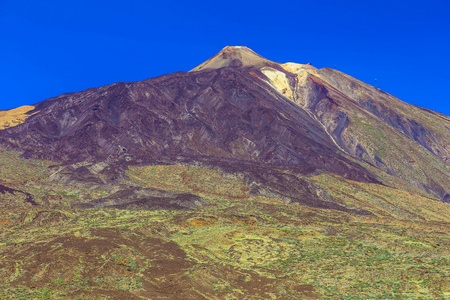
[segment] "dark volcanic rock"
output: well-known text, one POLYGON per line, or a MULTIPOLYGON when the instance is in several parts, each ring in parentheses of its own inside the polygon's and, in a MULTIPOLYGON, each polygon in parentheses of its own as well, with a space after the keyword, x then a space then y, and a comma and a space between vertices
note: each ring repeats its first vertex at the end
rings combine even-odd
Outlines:
POLYGON ((308 165, 315 169, 341 174, 353 180, 373 181, 375 177, 357 164, 346 159, 336 153, 338 149, 320 124, 305 111, 278 95, 269 93, 263 83, 257 83, 247 69, 224 68, 193 73, 177 73, 134 83, 119 83, 108 86, 60 96, 35 105, 38 113, 27 119, 26 123, 0 132, 0 141, 4 148, 23 151, 26 157, 41 158, 64 162, 101 161, 109 158, 126 157, 130 160, 138 158, 144 160, 174 159, 178 156, 203 156, 244 160, 278 166, 308 165))
POLYGON ((132 187, 124 190, 121 190, 107 197, 103 198, 87 203, 81 203, 72 205, 75 208, 112 208, 138 210, 156 210, 160 209, 171 210, 187 210, 200 207, 206 204, 201 197, 187 193, 177 193, 161 190, 149 188, 132 187))
POLYGON ((14 189, 0 184, 0 193, 4 195, 4 194, 8 193, 11 194, 15 194, 17 193, 25 195, 25 202, 29 203, 34 206, 36 206, 39 204, 35 202, 33 196, 30 194, 26 192, 14 189))
POLYGON ((250 195, 280 198, 286 203, 298 204, 325 209, 334 209, 359 214, 371 214, 370 212, 362 210, 350 209, 334 202, 330 196, 322 189, 308 180, 307 178, 299 176, 295 174, 312 174, 315 170, 307 165, 293 167, 283 170, 267 165, 262 165, 247 161, 240 161, 225 159, 216 159, 212 161, 206 159, 196 158, 195 163, 188 163, 189 159, 177 162, 189 165, 216 169, 223 177, 236 177, 242 180, 250 187, 250 195))

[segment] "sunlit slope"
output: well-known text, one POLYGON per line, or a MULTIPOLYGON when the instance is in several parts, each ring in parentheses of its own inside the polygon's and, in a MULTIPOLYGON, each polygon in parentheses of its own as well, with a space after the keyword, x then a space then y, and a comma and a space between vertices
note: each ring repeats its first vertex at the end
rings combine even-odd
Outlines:
POLYGON ((0 130, 16 126, 25 122, 26 119, 32 115, 28 114, 27 113, 35 109, 35 108, 36 107, 27 105, 12 109, 3 111, 0 111, 0 130))
POLYGON ((304 109, 319 122, 323 125, 329 135, 340 148, 341 152, 382 171, 426 192, 428 196, 444 201, 450 200, 450 168, 449 161, 450 139, 450 118, 442 114, 408 104, 380 90, 338 71, 325 68, 319 70, 308 65, 290 63, 281 65, 283 68, 264 67, 260 70, 266 77, 261 79, 283 96, 304 109))
MULTIPOLYGON (((450 117, 440 113, 413 105, 403 101, 381 90, 341 72, 327 68, 323 68, 317 72, 321 78, 336 88, 368 111, 400 132, 422 145, 431 152, 445 161, 449 161, 450 157, 450 117)), ((402 99, 406 101, 409 99, 402 99)))
POLYGON ((326 189, 334 199, 344 205, 357 208, 363 207, 378 216, 392 220, 428 221, 445 222, 450 222, 450 205, 443 203, 408 192, 381 185, 373 184, 368 184, 347 180, 339 176, 331 174, 322 174, 311 179, 326 189))
POLYGON ((211 58, 194 68, 189 72, 194 72, 204 70, 213 69, 217 69, 225 67, 237 67, 258 66, 260 67, 269 64, 277 64, 263 57, 256 53, 252 50, 246 47, 242 46, 228 46, 223 48, 220 52, 211 58))
POLYGON ((351 155, 383 170, 387 173, 405 180, 410 184, 420 188, 427 192, 435 198, 448 202, 450 187, 450 166, 448 161, 450 142, 450 119, 445 115, 422 109, 402 101, 373 87, 339 72, 328 69, 319 70, 319 76, 325 83, 312 75, 311 80, 324 86, 327 90, 327 98, 334 100, 337 104, 334 112, 325 110, 315 111, 322 114, 321 120, 332 130, 337 121, 341 121, 345 118, 346 127, 333 132, 334 135, 351 155))

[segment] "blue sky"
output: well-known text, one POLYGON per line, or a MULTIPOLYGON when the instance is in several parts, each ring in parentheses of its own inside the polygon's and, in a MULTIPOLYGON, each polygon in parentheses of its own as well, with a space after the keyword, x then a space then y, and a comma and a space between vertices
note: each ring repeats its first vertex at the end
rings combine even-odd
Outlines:
POLYGON ((38 102, 65 92, 74 92, 119 81, 136 81, 178 71, 188 71, 228 45, 245 45, 267 58, 279 62, 311 63, 317 67, 333 67, 373 85, 376 78, 378 87, 407 102, 432 109, 450 115, 450 0, 408 1, 330 1, 326 0, 290 1, 161 1, 96 1, 52 1, 0 0, 0 110, 38 102))

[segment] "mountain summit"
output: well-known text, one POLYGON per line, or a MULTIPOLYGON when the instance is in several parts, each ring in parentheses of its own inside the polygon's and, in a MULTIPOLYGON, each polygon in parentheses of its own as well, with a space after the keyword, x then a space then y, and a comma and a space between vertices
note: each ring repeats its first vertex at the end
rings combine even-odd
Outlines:
POLYGON ((210 69, 217 69, 225 67, 247 67, 245 66, 261 67, 276 64, 271 61, 266 59, 255 52, 249 48, 242 46, 226 46, 217 54, 211 58, 194 68, 189 72, 192 72, 210 69))

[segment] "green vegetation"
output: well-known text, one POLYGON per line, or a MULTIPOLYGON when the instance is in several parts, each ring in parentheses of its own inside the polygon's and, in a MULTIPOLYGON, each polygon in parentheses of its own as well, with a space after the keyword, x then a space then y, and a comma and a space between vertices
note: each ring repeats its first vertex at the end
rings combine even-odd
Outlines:
MULTIPOLYGON (((417 186, 420 182, 428 184, 430 178, 445 188, 450 189, 449 183, 445 178, 448 171, 447 167, 444 162, 438 159, 430 152, 422 146, 393 129, 385 123, 377 119, 364 116, 355 116, 353 121, 349 126, 356 138, 366 150, 368 154, 363 157, 363 159, 377 166, 388 173, 379 176, 384 177, 390 172, 395 173, 397 178, 410 181, 409 186, 414 181, 417 186), (377 162, 376 156, 384 163, 377 162)), ((427 197, 436 197, 436 196, 428 194, 427 197)), ((377 173, 383 173, 378 170, 377 173)))
POLYGON ((3 210, 0 225, 0 299, 90 299, 137 298, 159 299, 349 299, 444 299, 450 297, 450 206, 418 195, 385 186, 350 181, 334 175, 322 174, 310 179, 323 188, 337 201, 349 207, 363 208, 372 212, 374 216, 362 216, 283 203, 280 199, 250 196, 247 186, 237 178, 223 178, 217 171, 181 166, 161 166, 133 167, 127 172, 129 183, 174 191, 190 192, 201 196, 210 204, 194 211, 133 211, 110 209, 75 210, 70 208, 70 203, 105 197, 106 191, 87 190, 46 181, 46 170, 42 162, 22 161, 2 152, 2 172, 14 172, 7 166, 8 160, 18 168, 28 169, 23 184, 11 186, 28 192, 40 199, 40 206, 20 205, 21 197, 13 199, 18 206, 3 210))

